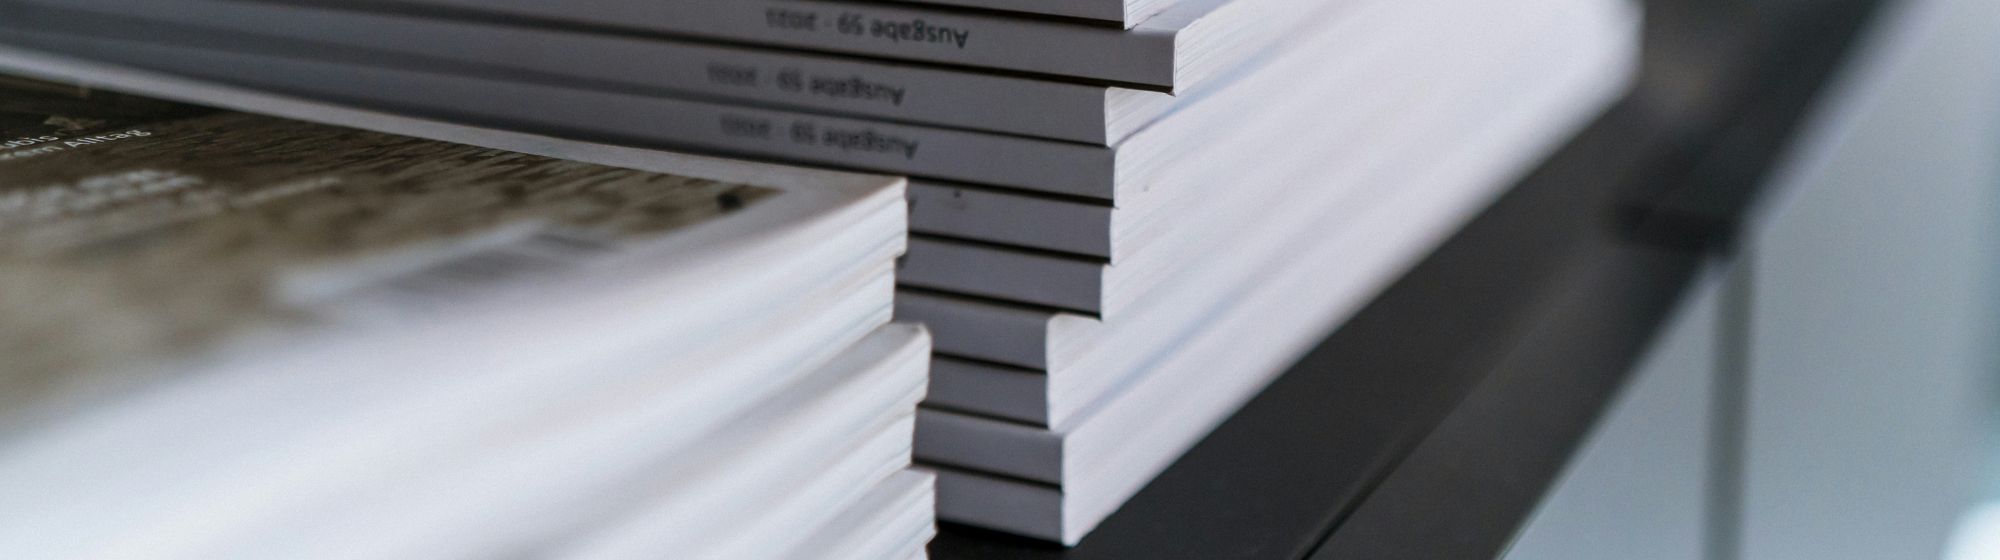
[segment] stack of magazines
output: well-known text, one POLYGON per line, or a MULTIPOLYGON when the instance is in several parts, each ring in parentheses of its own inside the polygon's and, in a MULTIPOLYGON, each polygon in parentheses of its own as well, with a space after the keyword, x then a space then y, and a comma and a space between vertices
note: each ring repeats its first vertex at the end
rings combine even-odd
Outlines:
POLYGON ((368 131, 78 88, 92 67, 7 51, 0 67, 62 81, 0 80, 0 451, 0 545, 8 558, 907 558, 920 556, 933 531, 932 475, 910 470, 915 407, 924 392, 930 339, 921 327, 890 323, 893 261, 906 245, 902 181, 893 178, 750 164, 434 123, 169 81, 118 79, 126 88, 362 127, 368 131))
POLYGON ((937 470, 939 518, 1072 545, 1341 321, 1623 92, 1636 66, 1638 8, 1628 0, 853 0, 276 0, 1 0, 0 42, 163 72, 443 119, 615 143, 909 175, 910 243, 898 272, 897 318, 927 324, 935 338, 931 391, 917 420, 916 454, 937 470))

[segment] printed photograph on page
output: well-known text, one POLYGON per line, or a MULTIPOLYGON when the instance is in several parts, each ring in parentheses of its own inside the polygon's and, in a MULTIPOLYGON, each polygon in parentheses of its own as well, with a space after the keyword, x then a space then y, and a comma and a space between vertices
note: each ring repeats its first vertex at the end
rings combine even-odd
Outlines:
POLYGON ((438 303, 494 286, 550 277, 637 240, 652 239, 756 205, 782 190, 595 165, 206 108, 22 79, 0 78, 0 318, 0 408, 71 390, 141 380, 100 378, 133 375, 131 366, 190 356, 238 338, 337 322, 358 312, 435 312, 438 303))

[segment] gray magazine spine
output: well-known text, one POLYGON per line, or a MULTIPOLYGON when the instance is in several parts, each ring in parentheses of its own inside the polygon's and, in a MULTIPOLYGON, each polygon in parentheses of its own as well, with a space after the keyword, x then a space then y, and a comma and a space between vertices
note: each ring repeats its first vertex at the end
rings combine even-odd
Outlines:
POLYGON ((1110 258, 1113 254, 1114 208, 1107 204, 988 189, 917 179, 908 184, 911 232, 1055 251, 1090 257, 1110 258))
MULTIPOLYGON (((97 35, 121 35, 253 51, 257 41, 309 41, 416 56, 494 71, 527 72, 636 90, 654 90, 849 115, 1107 145, 1107 87, 835 57, 671 40, 626 37, 405 15, 242 2, 148 3, 96 0, 66 0, 57 8, 27 6, 9 7, 9 16, 25 28, 97 35)), ((1166 96, 1155 92, 1131 92, 1143 96, 1166 96)))
MULTIPOLYGON (((1174 87, 1177 28, 1158 27, 1145 23, 1131 29, 1068 22, 887 5, 806 0, 570 0, 559 3, 542 0, 406 0, 408 4, 470 12, 624 28, 702 38, 879 57, 1008 70, 1164 88, 1174 87)), ((1223 3, 1217 0, 1189 0, 1180 8, 1210 9, 1223 3)), ((1160 18, 1181 24, 1193 18, 1160 18)))
MULTIPOLYGON (((1131 9, 1142 2, 1122 0, 910 0, 920 3, 1067 17, 1123 23, 1126 28, 1136 24, 1153 13, 1131 9)), ((1164 2, 1145 2, 1145 4, 1159 4, 1164 2)))
POLYGON ((185 47, 0 27, 0 40, 27 47, 241 84, 360 102, 371 105, 612 140, 924 176, 1105 199, 1112 195, 1113 150, 1099 146, 916 126, 897 125, 804 113, 662 97, 631 95, 273 55, 185 47))

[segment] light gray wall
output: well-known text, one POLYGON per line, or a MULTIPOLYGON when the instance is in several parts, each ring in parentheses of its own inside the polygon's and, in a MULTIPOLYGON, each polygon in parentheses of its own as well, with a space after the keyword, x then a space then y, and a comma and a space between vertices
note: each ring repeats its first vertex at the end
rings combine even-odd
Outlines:
POLYGON ((1723 279, 1712 273, 1692 289, 1687 301, 1666 326, 1619 395, 1594 428, 1506 554, 1509 560, 1617 558, 1623 560, 1691 560, 1701 558, 1703 549, 1711 421, 1709 406, 1718 348, 1723 279))
POLYGON ((1985 394, 1991 380, 1993 281, 1991 256, 1995 241, 1995 112, 2000 106, 1995 76, 2000 69, 2000 3, 1984 0, 1921 0, 1908 2, 1890 17, 1896 33, 1881 35, 1865 70, 1826 112, 1774 187, 1785 196, 1771 204, 1749 248, 1749 345, 1739 559, 1936 559, 1954 520, 1973 495, 1985 394))

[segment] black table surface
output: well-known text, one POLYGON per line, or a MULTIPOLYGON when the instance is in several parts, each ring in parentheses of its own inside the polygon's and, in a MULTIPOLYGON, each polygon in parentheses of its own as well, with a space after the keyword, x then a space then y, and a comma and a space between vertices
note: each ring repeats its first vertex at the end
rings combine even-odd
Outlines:
POLYGON ((1697 273, 1729 249, 1736 227, 1775 159, 1883 0, 1649 0, 1644 64, 1635 90, 1354 317, 1071 549, 947 523, 929 549, 935 559, 1238 558, 1480 558, 1501 555, 1697 273))

